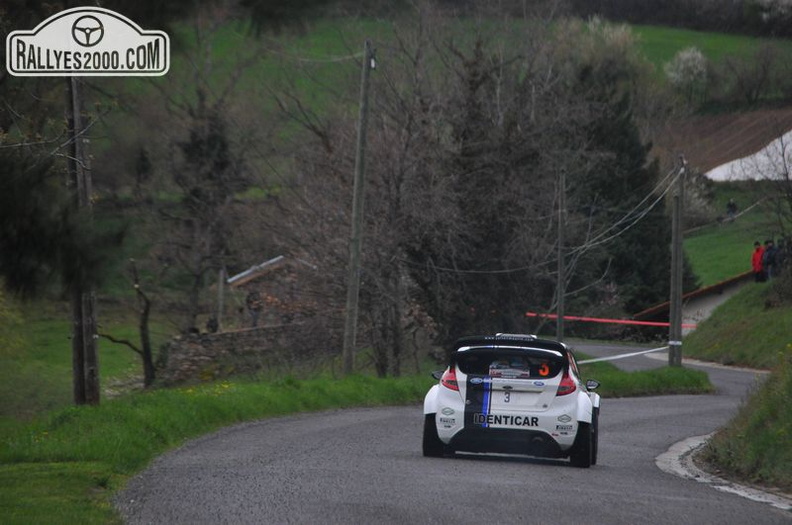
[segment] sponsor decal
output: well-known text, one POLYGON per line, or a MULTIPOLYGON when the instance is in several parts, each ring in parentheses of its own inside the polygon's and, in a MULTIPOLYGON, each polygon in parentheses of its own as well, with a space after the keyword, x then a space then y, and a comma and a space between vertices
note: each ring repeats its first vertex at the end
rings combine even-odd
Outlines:
POLYGON ((444 407, 441 411, 442 414, 447 416, 452 415, 455 413, 455 410, 449 407, 444 407))
POLYGON ((439 417, 439 422, 446 428, 451 428, 454 424, 455 426, 455 418, 439 417))
POLYGON ((574 427, 573 425, 556 425, 556 430, 561 431, 572 431, 574 427))
POLYGON ((472 426, 476 424, 473 420, 474 414, 478 413, 485 414, 489 413, 491 409, 492 382, 489 378, 477 377, 468 377, 468 386, 466 393, 464 416, 464 426, 472 426))
POLYGON ((530 379, 530 372, 521 370, 516 370, 510 369, 502 370, 490 368, 489 373, 490 376, 495 378, 514 379, 530 379))
POLYGON ((495 425, 518 426, 539 426, 538 417, 532 416, 523 416, 501 415, 477 413, 473 415, 473 422, 478 425, 486 426, 495 425))
POLYGON ((14 30, 6 38, 6 68, 11 75, 18 76, 160 76, 167 74, 170 64, 170 45, 168 35, 161 31, 145 31, 127 17, 108 9, 96 7, 76 7, 59 12, 45 20, 32 30, 14 30))
POLYGON ((571 421, 572 420, 571 416, 565 414, 563 415, 558 417, 557 420, 562 423, 567 423, 571 421))

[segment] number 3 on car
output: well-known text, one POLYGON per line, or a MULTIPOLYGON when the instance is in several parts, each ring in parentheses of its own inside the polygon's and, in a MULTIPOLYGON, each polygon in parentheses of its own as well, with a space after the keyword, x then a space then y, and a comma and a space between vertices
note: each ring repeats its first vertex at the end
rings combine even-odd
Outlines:
POLYGON ((464 337, 455 343, 447 369, 432 374, 439 382, 430 389, 424 401, 423 455, 432 457, 451 455, 457 452, 498 452, 546 457, 569 458, 572 465, 587 468, 597 463, 599 395, 592 391, 600 385, 596 380, 582 381, 572 349, 563 343, 520 334, 497 334, 489 336, 464 337))

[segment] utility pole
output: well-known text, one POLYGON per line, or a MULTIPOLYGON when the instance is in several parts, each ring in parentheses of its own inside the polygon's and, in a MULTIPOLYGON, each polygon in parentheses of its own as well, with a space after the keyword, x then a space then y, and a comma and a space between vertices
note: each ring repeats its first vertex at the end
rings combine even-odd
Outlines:
POLYGON ((668 364, 672 367, 682 367, 682 315, 683 247, 682 243, 684 194, 684 185, 687 163, 683 155, 680 155, 681 166, 677 176, 676 187, 673 196, 672 224, 671 263, 671 279, 669 325, 669 343, 668 364))
POLYGON ((368 114, 368 99, 370 71, 375 67, 375 59, 370 40, 367 39, 364 44, 363 62, 362 66, 358 130, 354 182, 352 218, 352 230, 350 244, 350 256, 348 269, 347 292, 344 336, 342 353, 343 371, 346 376, 354 371, 354 355, 356 337, 361 266, 361 242, 363 218, 366 134, 368 114))
MULTIPOLYGON (((79 281, 72 284, 72 311, 73 329, 72 342, 73 386, 74 402, 78 405, 86 404, 98 405, 100 401, 99 372, 94 291, 89 283, 79 281)), ((77 77, 68 77, 68 98, 67 105, 69 113, 70 152, 68 162, 68 167, 76 193, 75 200, 78 210, 92 216, 92 204, 91 200, 92 188, 89 159, 85 151, 87 140, 84 136, 84 128, 82 118, 82 81, 77 77)))
POLYGON ((566 177, 565 168, 560 171, 559 192, 558 223, 557 238, 558 236, 558 251, 557 255, 558 259, 557 270, 557 300, 556 337, 558 341, 563 341, 564 337, 565 294, 565 281, 566 283, 564 255, 563 251, 565 240, 566 197, 565 181, 566 177))
POLYGON ((216 325, 217 332, 222 332, 222 318, 224 310, 224 291, 226 283, 226 269, 224 265, 218 270, 218 279, 217 308, 216 319, 217 327, 216 325))

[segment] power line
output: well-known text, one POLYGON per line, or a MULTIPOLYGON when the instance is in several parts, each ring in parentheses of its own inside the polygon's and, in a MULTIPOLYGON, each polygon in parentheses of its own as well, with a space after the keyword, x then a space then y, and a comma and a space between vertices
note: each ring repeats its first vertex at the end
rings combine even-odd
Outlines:
POLYGON ((277 50, 269 49, 268 51, 273 54, 292 60, 299 62, 310 63, 332 63, 345 62, 363 58, 364 54, 361 52, 354 53, 346 55, 334 56, 330 56, 323 58, 307 58, 282 52, 277 50))
MULTIPOLYGON (((625 233, 646 216, 663 200, 665 196, 676 181, 678 176, 669 181, 668 180, 677 169, 673 169, 630 211, 624 216, 588 241, 584 244, 570 250, 569 255, 580 255, 591 248, 608 242, 625 233), (645 203, 664 184, 668 184, 665 188, 650 205, 641 210, 637 208, 645 203), (605 238, 601 237, 627 221, 633 216, 630 223, 622 229, 605 238)), ((493 270, 469 270, 432 265, 432 269, 448 273, 493 275, 513 273, 534 270, 557 263, 557 257, 537 263, 518 267, 493 270)), ((410 266, 421 268, 425 266, 403 259, 398 260, 410 266)))
POLYGON ((641 220, 662 201, 676 180, 676 176, 671 180, 657 198, 648 206, 641 210, 638 209, 642 205, 669 179, 676 169, 676 168, 667 174, 665 178, 659 182, 655 188, 650 192, 631 210, 616 222, 584 244, 572 250, 572 253, 583 252, 591 248, 605 243, 623 234, 630 229, 641 220), (632 220, 627 226, 612 235, 604 237, 606 234, 619 226, 628 220, 632 220))

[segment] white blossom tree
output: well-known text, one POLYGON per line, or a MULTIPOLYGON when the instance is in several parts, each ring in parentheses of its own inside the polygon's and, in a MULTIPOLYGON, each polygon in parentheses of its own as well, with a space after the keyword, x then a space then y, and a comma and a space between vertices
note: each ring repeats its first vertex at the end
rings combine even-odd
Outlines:
POLYGON ((685 98, 688 103, 692 105, 703 99, 705 93, 707 81, 708 60, 697 47, 689 47, 678 52, 673 59, 664 66, 665 73, 669 81, 685 98))

